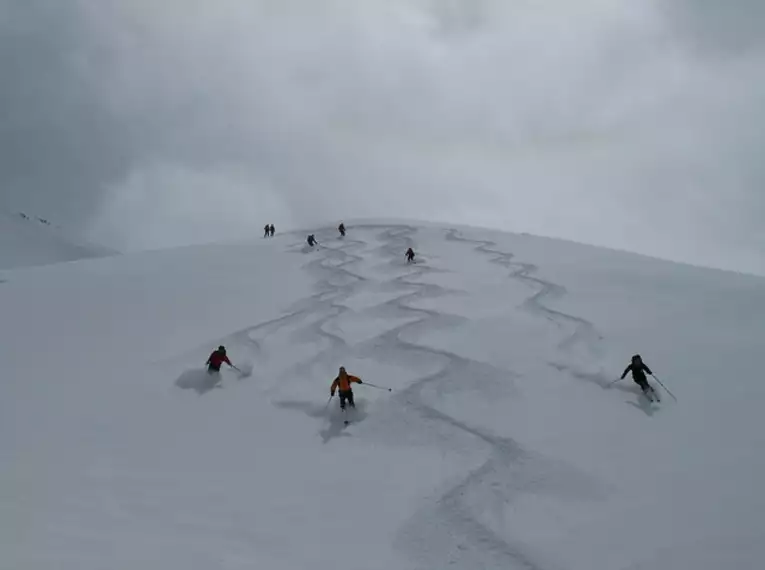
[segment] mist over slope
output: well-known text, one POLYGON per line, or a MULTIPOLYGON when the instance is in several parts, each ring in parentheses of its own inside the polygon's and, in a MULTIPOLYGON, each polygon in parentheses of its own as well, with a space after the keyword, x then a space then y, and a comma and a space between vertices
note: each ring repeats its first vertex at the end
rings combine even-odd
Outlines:
POLYGON ((267 222, 303 228, 321 218, 412 215, 416 217, 548 235, 711 266, 764 274, 765 169, 760 156, 765 143, 765 9, 761 0, 648 0, 641 2, 595 0, 527 2, 507 0, 393 0, 349 4, 338 0, 226 0, 188 5, 188 0, 55 2, 51 0, 0 1, 0 62, 2 123, 0 129, 0 201, 15 209, 42 211, 70 227, 84 227, 95 241, 124 251, 239 238, 267 222))
POLYGON ((309 249, 301 232, 230 245, 189 247, 6 272, 0 290, 0 359, 4 364, 0 393, 0 563, 15 569, 53 567, 93 570, 109 567, 175 570, 260 568, 328 570, 389 569, 681 570, 758 569, 765 560, 763 426, 760 346, 765 330, 765 280, 558 241, 478 229, 383 221, 348 225, 345 240, 329 227, 316 230, 319 247, 309 249), (649 403, 629 378, 613 384, 636 351, 679 399, 675 401, 651 378, 663 401, 649 403), (358 408, 342 414, 328 390, 341 364, 365 382, 354 388, 358 408), (206 358, 221 343, 240 371, 224 369, 220 385, 203 370, 206 358), (406 247, 414 247, 416 264, 405 263, 406 247))

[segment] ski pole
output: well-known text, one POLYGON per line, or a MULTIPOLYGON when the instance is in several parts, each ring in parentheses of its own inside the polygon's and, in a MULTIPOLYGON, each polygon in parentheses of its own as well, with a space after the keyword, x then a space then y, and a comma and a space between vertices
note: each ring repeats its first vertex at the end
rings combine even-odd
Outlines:
POLYGON ((335 395, 331 395, 328 400, 326 404, 325 403, 325 411, 328 407, 330 403, 334 396, 335 395))
POLYGON ((678 401, 674 394, 662 383, 660 379, 653 374, 650 375, 664 388, 664 389, 676 402, 678 401))
POLYGON ((620 381, 624 379, 620 378, 609 383, 608 386, 611 386, 620 381))
POLYGON ((370 386, 371 387, 382 390, 392 391, 392 389, 390 388, 385 387, 376 385, 371 383, 365 382, 362 385, 370 386))

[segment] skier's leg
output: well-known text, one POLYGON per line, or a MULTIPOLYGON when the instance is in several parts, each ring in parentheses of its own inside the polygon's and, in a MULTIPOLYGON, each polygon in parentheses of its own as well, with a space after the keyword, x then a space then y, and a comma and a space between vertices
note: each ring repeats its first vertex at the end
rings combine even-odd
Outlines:
POLYGON ((653 401, 652 389, 645 379, 636 379, 635 381, 640 387, 643 392, 649 399, 653 401))
POLYGON ((214 369, 216 368, 209 367, 207 373, 211 377, 212 385, 216 387, 222 383, 222 378, 219 369, 214 369))
POLYGON ((347 396, 348 400, 349 403, 352 408, 355 408, 355 404, 353 392, 351 391, 349 391, 347 396))
POLYGON ((341 410, 344 410, 346 405, 346 394, 343 392, 339 392, 340 406, 341 410))

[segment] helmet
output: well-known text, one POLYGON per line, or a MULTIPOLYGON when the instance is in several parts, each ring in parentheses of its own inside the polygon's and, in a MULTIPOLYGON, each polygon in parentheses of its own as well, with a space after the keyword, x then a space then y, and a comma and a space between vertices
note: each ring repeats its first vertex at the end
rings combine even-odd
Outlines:
POLYGON ((638 354, 636 354, 632 356, 632 361, 639 361, 641 360, 641 356, 638 354))
POLYGON ((226 348, 222 345, 218 347, 218 351, 225 353, 226 352, 226 348))

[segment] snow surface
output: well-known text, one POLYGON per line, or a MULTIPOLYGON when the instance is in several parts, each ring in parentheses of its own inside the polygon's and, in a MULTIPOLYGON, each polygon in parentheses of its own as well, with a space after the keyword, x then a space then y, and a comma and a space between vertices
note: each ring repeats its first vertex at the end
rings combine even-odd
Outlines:
POLYGON ((765 331, 765 280, 552 240, 465 228, 379 223, 352 226, 343 241, 331 229, 316 232, 322 247, 309 251, 300 235, 290 234, 243 244, 183 248, 4 272, 0 292, 0 360, 0 567, 11 569, 369 569, 446 569, 703 570, 765 568, 765 438, 760 353, 765 331), (636 351, 680 400, 663 391, 661 404, 649 404, 629 378, 610 387, 636 351), (390 391, 362 385, 355 389, 358 405, 346 427, 336 399, 328 404, 329 386, 340 366, 390 391), (209 352, 222 342, 242 372, 225 370, 220 387, 202 369, 209 352), (403 253, 412 244, 418 263, 407 266, 403 253))
POLYGON ((62 229, 44 218, 38 218, 22 212, 14 213, 0 212, 0 269, 43 265, 115 254, 106 248, 86 243, 74 238, 62 229))

